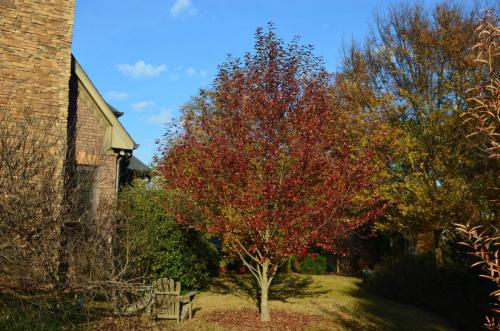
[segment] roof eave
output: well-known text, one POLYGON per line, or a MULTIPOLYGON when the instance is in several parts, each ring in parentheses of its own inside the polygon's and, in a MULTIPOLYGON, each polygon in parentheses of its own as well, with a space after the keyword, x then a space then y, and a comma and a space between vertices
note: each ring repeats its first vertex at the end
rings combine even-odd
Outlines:
POLYGON ((80 81, 85 87, 106 118, 112 124, 112 131, 111 148, 116 149, 134 150, 136 145, 133 139, 117 118, 110 107, 104 99, 90 79, 76 59, 75 60, 75 73, 80 81))

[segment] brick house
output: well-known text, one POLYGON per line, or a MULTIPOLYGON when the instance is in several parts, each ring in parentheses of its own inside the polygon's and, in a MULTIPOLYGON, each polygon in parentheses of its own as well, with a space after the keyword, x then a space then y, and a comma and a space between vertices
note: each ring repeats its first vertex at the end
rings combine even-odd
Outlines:
POLYGON ((68 146, 66 154, 66 171, 67 189, 70 193, 69 198, 73 203, 71 216, 62 228, 69 238, 75 238, 70 242, 63 242, 60 268, 65 269, 64 273, 69 285, 79 283, 79 276, 85 277, 91 267, 105 269, 110 266, 92 266, 83 252, 87 250, 87 241, 79 239, 88 236, 88 227, 96 226, 97 233, 93 234, 102 245, 98 250, 103 256, 111 253, 112 241, 115 231, 113 217, 109 217, 115 203, 120 185, 121 179, 131 172, 127 169, 134 149, 138 147, 118 119, 123 114, 106 102, 76 59, 72 55, 71 60, 71 73, 69 81, 69 98, 67 136, 68 146))
MULTIPOLYGON (((68 178, 81 187, 76 203, 83 216, 94 215, 102 203, 115 201, 121 175, 127 165, 136 145, 118 119, 123 114, 108 105, 71 53, 75 0, 0 0, 0 113, 3 127, 15 126, 30 120, 29 132, 39 132, 43 137, 41 148, 35 151, 52 157, 50 180, 50 212, 61 215, 61 208, 67 200, 68 178), (39 123, 49 123, 51 127, 49 135, 44 133, 39 123)), ((16 254, 23 265, 8 265, 0 261, 0 282, 21 283, 32 283, 39 287, 51 286, 57 282, 62 269, 68 269, 65 247, 68 240, 65 234, 66 226, 59 216, 31 221, 32 233, 28 233, 21 227, 13 232, 0 232, 0 255, 16 254)), ((6 199, 12 194, 0 186, 0 198, 6 199)), ((104 234, 111 230, 111 224, 99 224, 104 234)), ((49 208, 41 204, 39 213, 44 213, 49 208)), ((0 217, 0 227, 3 221, 0 217)))
POLYGON ((79 189, 80 193, 79 208, 94 214, 100 203, 113 202, 116 198, 121 177, 125 173, 128 159, 132 156, 133 150, 138 147, 120 122, 119 117, 124 115, 106 102, 76 59, 72 56, 71 74, 69 85, 68 139, 68 158, 73 160, 75 168, 76 184, 85 186, 79 189))

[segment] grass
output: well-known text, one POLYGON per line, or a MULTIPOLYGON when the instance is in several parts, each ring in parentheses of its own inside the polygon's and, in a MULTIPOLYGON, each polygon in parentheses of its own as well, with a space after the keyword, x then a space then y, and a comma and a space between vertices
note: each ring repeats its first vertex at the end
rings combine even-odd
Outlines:
MULTIPOLYGON (((307 315, 321 323, 303 329, 308 330, 441 330, 454 330, 446 321, 420 309, 381 298, 371 293, 364 288, 359 278, 331 275, 312 275, 284 274, 277 278, 271 289, 270 311, 287 316, 300 316, 307 315)), ((175 321, 163 321, 155 323, 147 316, 140 316, 128 318, 118 318, 110 315, 95 322, 80 324, 79 329, 106 330, 191 330, 219 330, 224 331, 243 330, 241 326, 234 326, 235 315, 230 312, 238 311, 253 312, 256 317, 258 313, 256 292, 251 275, 226 274, 213 280, 208 289, 196 295, 194 305, 195 317, 177 326, 175 321), (232 324, 217 324, 209 321, 214 314, 226 314, 233 319, 232 324)), ((75 329, 75 324, 65 327, 49 318, 31 315, 19 316, 15 309, 7 309, 5 305, 0 310, 0 329, 13 329, 13 322, 17 321, 16 330, 44 330, 75 329)), ((291 326, 291 330, 302 329, 291 326)))
MULTIPOLYGON (((357 278, 332 275, 313 275, 285 274, 276 280, 271 290, 271 298, 270 305, 271 311, 282 311, 304 313, 323 317, 326 322, 325 329, 335 330, 454 330, 446 321, 420 309, 381 298, 376 296, 365 289, 362 285, 362 281, 357 278)), ((204 324, 203 318, 211 313, 221 310, 248 309, 257 311, 257 301, 252 279, 247 275, 233 275, 229 274, 216 279, 212 282, 210 289, 198 295, 195 300, 195 305, 198 310, 195 318, 184 325, 182 329, 211 330, 222 330, 220 326, 204 324)))

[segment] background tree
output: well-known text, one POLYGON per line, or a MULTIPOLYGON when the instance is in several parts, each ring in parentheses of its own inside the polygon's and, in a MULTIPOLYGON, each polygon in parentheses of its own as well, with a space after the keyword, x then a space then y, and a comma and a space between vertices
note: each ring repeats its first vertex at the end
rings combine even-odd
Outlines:
POLYGON ((184 113, 182 136, 167 145, 159 167, 169 189, 180 190, 190 198, 192 208, 206 215, 206 221, 194 220, 187 215, 179 214, 179 220, 202 230, 218 234, 234 249, 256 279, 260 289, 261 321, 269 321, 268 290, 276 272, 288 256, 304 256, 314 244, 327 249, 334 249, 335 238, 343 237, 381 211, 377 198, 371 194, 378 183, 376 176, 379 170, 370 149, 352 139, 349 130, 350 123, 341 109, 332 107, 328 76, 317 57, 312 56, 311 48, 299 45, 296 39, 286 46, 275 34, 271 25, 268 32, 257 29, 254 54, 247 53, 243 59, 230 59, 221 66, 212 91, 196 99, 201 108, 184 113))
POLYGON ((474 23, 475 11, 446 3, 442 3, 429 10, 420 5, 399 5, 391 9, 386 16, 378 18, 376 28, 364 47, 354 46, 348 51, 343 71, 346 78, 358 85, 365 93, 352 93, 352 100, 378 113, 391 128, 396 137, 394 141, 396 154, 388 168, 392 177, 383 194, 392 207, 380 227, 386 230, 396 230, 405 234, 410 241, 418 240, 421 252, 436 247, 438 262, 440 259, 440 241, 443 230, 451 229, 454 222, 468 219, 475 223, 485 222, 483 210, 489 207, 494 193, 491 188, 498 179, 492 162, 478 157, 463 138, 465 130, 461 116, 468 109, 467 87, 479 81, 484 74, 484 70, 473 65, 474 23))

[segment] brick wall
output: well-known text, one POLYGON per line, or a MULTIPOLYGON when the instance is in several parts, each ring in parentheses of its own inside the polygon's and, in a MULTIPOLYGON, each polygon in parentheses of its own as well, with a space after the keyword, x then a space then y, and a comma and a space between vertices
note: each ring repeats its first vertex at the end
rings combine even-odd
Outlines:
POLYGON ((98 171, 97 186, 97 201, 100 202, 101 201, 114 202, 116 197, 116 181, 117 159, 117 155, 105 155, 101 164, 98 171))
POLYGON ((76 114, 76 165, 91 165, 97 167, 97 173, 95 185, 96 189, 95 199, 97 204, 96 208, 99 208, 98 203, 114 202, 116 195, 115 188, 116 182, 116 168, 117 156, 110 147, 106 145, 105 139, 106 131, 112 131, 111 125, 102 114, 97 105, 86 91, 84 86, 80 83, 78 89, 78 94, 76 114))
MULTIPOLYGON (((33 152, 41 156, 53 156, 52 160, 55 165, 51 174, 51 201, 54 206, 61 206, 63 194, 63 185, 64 163, 67 146, 67 128, 69 83, 71 56, 71 45, 73 30, 74 0, 0 0, 0 125, 13 124, 29 121, 29 132, 35 141, 42 141, 33 152)), ((31 282, 40 287, 43 282, 55 283, 57 276, 61 224, 49 217, 44 217, 38 223, 44 224, 32 224, 32 228, 37 230, 36 234, 27 234, 29 230, 19 232, 27 237, 19 237, 19 246, 15 253, 22 257, 29 267, 25 269, 19 265, 23 283, 31 282)), ((19 280, 21 276, 13 274, 14 280, 19 280)), ((29 221, 34 222, 32 217, 29 221)))
POLYGON ((115 186, 117 154, 111 149, 110 140, 105 138, 111 134, 112 127, 91 95, 73 70, 71 79, 71 83, 70 114, 74 127, 74 158, 75 166, 91 167, 96 170, 90 174, 91 178, 84 178, 85 181, 93 181, 92 186, 93 209, 89 218, 87 213, 82 219, 82 225, 77 232, 73 233, 74 239, 67 246, 67 278, 69 287, 88 281, 88 277, 92 277, 94 281, 106 276, 112 264, 111 244, 114 231, 113 215, 116 196, 115 186), (99 254, 99 258, 91 257, 95 254, 99 254))
POLYGON ((97 112, 96 105, 92 102, 90 97, 85 92, 81 84, 79 84, 79 90, 77 102, 76 117, 76 150, 77 164, 99 165, 101 161, 100 159, 104 153, 103 146, 103 142, 104 132, 106 124, 101 120, 100 122, 97 112))

